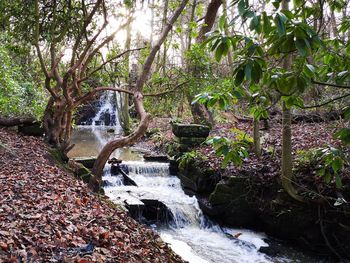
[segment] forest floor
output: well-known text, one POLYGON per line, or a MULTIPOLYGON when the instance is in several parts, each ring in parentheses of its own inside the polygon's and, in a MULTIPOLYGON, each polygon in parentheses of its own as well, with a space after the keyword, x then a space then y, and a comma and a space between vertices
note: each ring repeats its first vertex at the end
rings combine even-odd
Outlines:
POLYGON ((22 136, 13 131, 0 128, 0 262, 153 262, 183 262, 160 238, 155 232, 139 224, 128 216, 125 212, 112 206, 106 198, 93 194, 83 182, 73 177, 73 175, 55 163, 48 153, 48 149, 41 139, 22 136))
MULTIPOLYGON (((282 124, 276 119, 269 121, 267 130, 261 130, 261 139, 262 153, 259 159, 251 150, 249 156, 243 160, 242 166, 237 166, 230 164, 224 169, 220 166, 224 157, 218 157, 211 145, 203 144, 194 150, 202 154, 207 160, 208 165, 220 174, 223 179, 231 175, 237 174, 253 178, 256 186, 272 186, 279 182, 280 173, 281 167, 280 158, 282 151, 282 124)), ((317 175, 315 167, 304 167, 300 166, 298 161, 307 151, 327 146, 338 147, 342 146, 340 141, 333 138, 334 132, 343 127, 350 124, 339 121, 328 121, 330 122, 312 123, 305 123, 301 122, 292 124, 292 137, 293 157, 295 161, 294 174, 296 184, 303 188, 321 193, 334 195, 337 191, 334 179, 330 184, 326 184, 323 178, 317 175)), ((165 153, 166 149, 167 143, 175 138, 171 131, 170 118, 154 118, 150 126, 150 130, 157 128, 160 131, 143 140, 140 145, 156 152, 165 153)), ((233 115, 228 118, 235 121, 221 123, 217 122, 209 136, 223 136, 234 140, 234 129, 238 129, 252 136, 252 122, 248 121, 237 121, 233 115)), ((341 175, 345 189, 350 188, 350 167, 346 166, 341 175)), ((342 147, 346 155, 350 157, 350 147, 342 147)), ((349 197, 350 199, 350 191, 345 191, 349 197)), ((260 126, 263 127, 263 121, 260 126)))

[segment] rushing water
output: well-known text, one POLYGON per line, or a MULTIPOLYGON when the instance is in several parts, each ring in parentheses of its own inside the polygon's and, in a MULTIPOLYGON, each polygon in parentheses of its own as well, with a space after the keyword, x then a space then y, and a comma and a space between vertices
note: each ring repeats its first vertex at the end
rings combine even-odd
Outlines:
MULTIPOLYGON (((129 169, 129 177, 136 182, 137 186, 124 186, 120 177, 111 175, 110 165, 106 164, 103 180, 108 181, 105 192, 114 202, 122 204, 142 204, 141 199, 147 199, 158 200, 165 204, 174 218, 167 224, 155 224, 150 226, 160 233, 161 238, 171 246, 174 251, 184 259, 192 263, 218 262, 222 263, 247 262, 315 262, 299 252, 292 251, 286 252, 284 257, 271 258, 257 251, 262 246, 268 246, 264 241, 265 235, 248 230, 223 228, 207 219, 200 209, 196 198, 186 195, 182 189, 179 178, 169 173, 169 163, 144 162, 139 150, 134 148, 123 148, 114 152, 113 156, 122 159, 129 169), (234 238, 235 234, 239 238, 234 238)), ((69 157, 85 157, 96 156, 106 142, 115 137, 120 136, 121 130, 118 123, 113 132, 106 132, 112 127, 104 126, 80 126, 75 129, 72 142, 77 146, 69 153, 69 157)), ((112 107, 104 105, 94 119, 101 119, 102 114, 112 107)), ((107 102, 112 96, 102 97, 107 102)))

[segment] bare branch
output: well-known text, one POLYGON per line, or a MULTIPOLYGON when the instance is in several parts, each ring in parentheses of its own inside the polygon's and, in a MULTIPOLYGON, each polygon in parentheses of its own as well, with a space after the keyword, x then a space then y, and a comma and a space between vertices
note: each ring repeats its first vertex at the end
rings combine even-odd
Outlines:
POLYGON ((175 91, 182 86, 188 83, 190 81, 186 81, 182 83, 177 85, 176 87, 170 90, 168 90, 161 92, 157 93, 143 94, 144 97, 149 96, 147 97, 154 96, 160 96, 168 94, 175 91))
POLYGON ((350 86, 341 85, 337 84, 322 82, 317 81, 313 80, 312 79, 312 83, 315 84, 326 86, 334 87, 344 89, 350 89, 350 86))
POLYGON ((333 98, 320 104, 313 105, 307 106, 303 106, 299 108, 305 109, 308 109, 321 107, 333 102, 347 97, 350 96, 350 93, 347 93, 347 94, 333 98))
POLYGON ((102 63, 102 64, 95 69, 90 72, 87 76, 79 80, 78 82, 82 82, 86 80, 90 77, 95 73, 100 70, 107 64, 117 59, 130 52, 137 51, 144 49, 146 47, 141 47, 143 48, 139 48, 131 49, 127 50, 121 53, 116 55, 102 63))

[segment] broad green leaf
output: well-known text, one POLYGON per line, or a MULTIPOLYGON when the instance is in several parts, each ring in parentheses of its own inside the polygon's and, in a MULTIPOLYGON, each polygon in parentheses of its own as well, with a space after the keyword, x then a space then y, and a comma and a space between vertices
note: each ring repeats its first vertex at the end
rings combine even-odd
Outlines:
POLYGON ((241 85, 244 79, 245 73, 246 72, 242 69, 238 70, 238 71, 236 75, 235 81, 235 85, 237 86, 241 85))
POLYGON ((245 66, 245 74, 246 80, 251 80, 252 65, 249 61, 245 66))

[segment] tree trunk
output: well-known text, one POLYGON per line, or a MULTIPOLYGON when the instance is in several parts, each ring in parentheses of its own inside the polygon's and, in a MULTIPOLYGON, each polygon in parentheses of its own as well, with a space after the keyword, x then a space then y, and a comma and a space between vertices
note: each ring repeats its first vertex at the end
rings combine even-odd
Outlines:
POLYGON ((64 159, 68 160, 67 153, 71 148, 70 141, 71 137, 72 121, 72 109, 67 109, 65 100, 61 98, 55 100, 51 97, 48 102, 48 103, 44 112, 43 122, 43 126, 45 131, 45 141, 53 147, 59 150, 61 154, 65 157, 64 159))
MULTIPOLYGON (((292 118, 291 109, 286 106, 285 102, 282 102, 282 159, 281 182, 283 187, 288 194, 294 199, 300 201, 304 201, 297 193, 292 183, 293 173, 292 169, 293 169, 292 144, 291 122, 292 118)), ((283 62, 283 67, 288 70, 291 66, 291 57, 287 55, 283 62)), ((288 10, 288 4, 289 0, 282 0, 282 10, 288 10)))
MULTIPOLYGON (((214 24, 218 10, 222 3, 222 0, 213 0, 209 3, 205 17, 204 22, 200 30, 197 38, 195 43, 201 44, 205 39, 205 34, 209 32, 212 28, 214 24)), ((211 112, 202 104, 197 103, 193 104, 192 103, 194 96, 189 90, 187 96, 188 101, 191 107, 191 112, 195 123, 208 125, 211 126, 215 123, 214 122, 211 112)), ((190 69, 195 77, 201 74, 194 69, 195 65, 189 65, 190 69)))
POLYGON ((151 67, 154 60, 161 46, 164 42, 173 25, 184 9, 188 1, 189 0, 183 0, 177 8, 167 24, 162 31, 156 44, 152 47, 151 51, 146 60, 144 64, 143 69, 141 74, 137 80, 134 95, 134 101, 135 107, 140 117, 140 122, 136 130, 128 136, 111 141, 106 144, 101 151, 96 160, 92 171, 94 175, 91 180, 90 183, 91 188, 95 191, 99 191, 101 185, 103 169, 106 163, 112 152, 119 148, 133 143, 143 136, 147 129, 150 121, 151 117, 145 110, 143 104, 143 98, 142 91, 150 73, 151 67))

